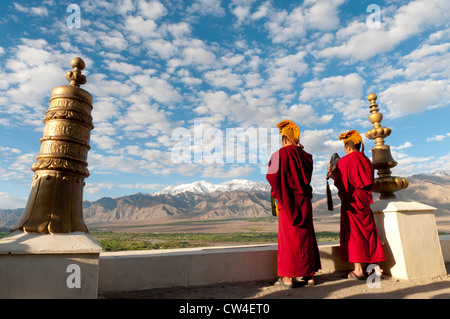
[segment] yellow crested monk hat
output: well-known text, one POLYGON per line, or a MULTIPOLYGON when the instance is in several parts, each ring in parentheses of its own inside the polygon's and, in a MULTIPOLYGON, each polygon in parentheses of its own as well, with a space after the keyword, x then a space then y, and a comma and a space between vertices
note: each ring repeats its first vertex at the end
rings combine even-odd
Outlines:
POLYGON ((297 125, 291 121, 289 120, 285 120, 276 125, 277 126, 282 136, 286 136, 289 140, 303 147, 299 142, 300 135, 300 131, 297 125))
POLYGON ((362 138, 358 132, 359 131, 354 130, 350 130, 349 132, 343 133, 339 136, 338 140, 343 140, 344 145, 347 141, 352 141, 355 145, 361 143, 362 147, 362 151, 364 151, 364 145, 362 139, 362 138))

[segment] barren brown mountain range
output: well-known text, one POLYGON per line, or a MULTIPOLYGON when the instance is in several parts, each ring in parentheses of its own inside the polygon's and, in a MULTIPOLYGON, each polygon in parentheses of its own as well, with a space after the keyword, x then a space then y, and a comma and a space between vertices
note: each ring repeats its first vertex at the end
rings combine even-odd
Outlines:
MULTIPOLYGON (((84 217, 87 224, 102 224, 126 222, 151 222, 157 220, 175 221, 186 220, 212 220, 263 217, 271 216, 270 189, 253 188, 245 190, 214 190, 210 192, 200 192, 186 191, 175 193, 137 194, 115 198, 105 197, 93 202, 84 201, 84 217)), ((397 201, 417 201, 437 208, 436 217, 450 217, 450 176, 434 174, 427 175, 421 174, 408 177, 410 183, 407 189, 397 192, 397 201)), ((313 201, 314 215, 320 217, 339 213, 340 200, 336 194, 333 199, 335 207, 333 212, 327 211, 326 197, 322 194, 314 194, 313 201)), ((9 210, 0 209, 0 227, 7 228, 11 227, 22 214, 23 209, 9 210)), ((375 192, 374 199, 378 196, 375 192)))

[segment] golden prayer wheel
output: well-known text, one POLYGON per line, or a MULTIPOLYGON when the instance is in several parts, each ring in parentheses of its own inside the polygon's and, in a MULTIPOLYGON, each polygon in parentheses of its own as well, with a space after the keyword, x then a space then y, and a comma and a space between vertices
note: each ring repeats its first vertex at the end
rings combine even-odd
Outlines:
POLYGON ((391 129, 381 126, 381 122, 383 118, 382 114, 379 111, 378 106, 376 103, 377 96, 373 93, 366 98, 370 101, 370 112, 369 121, 373 124, 373 128, 366 133, 366 137, 374 140, 375 145, 372 149, 372 162, 374 169, 378 170, 378 178, 375 178, 374 187, 374 192, 380 193, 380 199, 395 199, 396 197, 395 192, 408 187, 409 183, 407 179, 395 176, 391 176, 391 168, 395 167, 397 163, 393 158, 391 154, 390 146, 385 144, 384 139, 391 134, 391 129))
POLYGON ((79 231, 89 232, 84 222, 82 208, 84 181, 89 175, 87 159, 89 149, 90 133, 93 127, 91 114, 93 99, 89 93, 78 86, 86 82, 86 77, 80 73, 86 66, 81 58, 76 58, 71 61, 72 71, 66 72, 66 79, 70 82, 70 86, 61 86, 54 89, 50 99, 50 105, 44 116, 45 127, 41 143, 40 152, 31 170, 35 172, 27 205, 21 218, 12 228, 11 232, 17 230, 39 233, 67 233, 79 231))

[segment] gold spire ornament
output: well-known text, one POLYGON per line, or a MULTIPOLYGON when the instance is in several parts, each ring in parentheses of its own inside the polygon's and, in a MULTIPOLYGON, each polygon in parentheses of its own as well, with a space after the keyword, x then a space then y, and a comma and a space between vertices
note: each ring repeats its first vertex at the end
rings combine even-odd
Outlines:
POLYGON ((365 134, 367 138, 375 140, 375 145, 372 149, 372 161, 374 169, 378 170, 378 178, 375 178, 374 192, 380 193, 380 199, 396 199, 394 192, 407 188, 409 184, 408 180, 402 177, 392 176, 391 168, 395 167, 398 163, 392 158, 390 146, 385 144, 384 139, 391 134, 391 129, 381 126, 381 122, 384 116, 379 112, 378 105, 376 104, 377 94, 371 93, 367 98, 370 103, 370 113, 369 120, 373 125, 373 129, 370 130, 365 134))
POLYGON ((91 94, 79 87, 86 82, 86 78, 81 72, 85 67, 84 61, 77 57, 71 61, 72 71, 66 72, 66 79, 70 82, 69 86, 56 87, 52 92, 49 107, 45 114, 43 121, 45 125, 40 151, 31 170, 35 172, 27 205, 20 220, 11 228, 11 232, 18 230, 37 233, 67 233, 79 231, 88 233, 88 230, 83 219, 82 205, 84 181, 89 175, 87 159, 89 149, 90 133, 93 128, 91 113, 93 100, 91 94))

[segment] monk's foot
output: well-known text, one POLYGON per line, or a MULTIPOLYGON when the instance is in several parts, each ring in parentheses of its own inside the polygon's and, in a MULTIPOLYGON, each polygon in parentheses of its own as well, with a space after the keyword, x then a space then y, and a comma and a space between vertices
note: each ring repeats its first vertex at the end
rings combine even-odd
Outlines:
POLYGON ((377 265, 369 272, 366 273, 369 275, 375 274, 375 276, 380 277, 382 277, 382 271, 379 265, 377 265))
POLYGON ((283 280, 284 284, 289 285, 293 285, 293 278, 289 277, 282 277, 282 282, 283 280))
POLYGON ((348 280, 349 279, 364 280, 365 278, 363 273, 362 272, 360 273, 354 272, 356 271, 351 271, 347 276, 348 280))
POLYGON ((313 286, 315 285, 315 281, 314 276, 306 276, 308 277, 303 277, 303 279, 305 282, 307 286, 313 286))
POLYGON ((286 277, 280 277, 276 283, 273 285, 278 286, 285 288, 293 288, 293 283, 292 278, 286 277))

